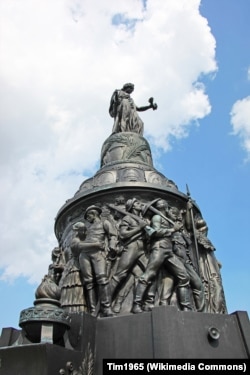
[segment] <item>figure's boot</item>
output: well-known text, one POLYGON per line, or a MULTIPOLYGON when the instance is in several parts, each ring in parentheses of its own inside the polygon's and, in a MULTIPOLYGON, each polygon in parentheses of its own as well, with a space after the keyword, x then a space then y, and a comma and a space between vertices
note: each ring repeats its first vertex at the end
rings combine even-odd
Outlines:
POLYGON ((117 314, 121 311, 122 303, 124 299, 124 295, 119 295, 118 293, 117 299, 116 297, 115 302, 112 309, 114 313, 118 313, 117 314))
POLYGON ((114 314, 111 309, 111 297, 110 288, 109 284, 100 284, 99 287, 100 308, 100 312, 102 317, 105 317, 114 316, 114 314))
POLYGON ((92 288, 87 288, 86 293, 87 291, 88 308, 89 312, 91 315, 95 315, 96 307, 96 299, 94 287, 90 287, 92 288))
POLYGON ((190 297, 190 291, 188 286, 180 286, 178 287, 177 288, 177 295, 179 304, 182 311, 189 311, 193 310, 192 307, 190 297))
POLYGON ((111 301, 115 299, 117 292, 117 287, 119 283, 113 276, 110 281, 110 288, 109 286, 110 291, 111 301))
POLYGON ((156 286, 156 282, 153 282, 149 287, 148 292, 147 290, 147 295, 144 302, 143 310, 146 311, 152 311, 152 310, 154 307, 155 302, 156 286))
POLYGON ((143 311, 142 309, 142 305, 144 293, 145 293, 148 286, 148 284, 144 283, 143 283, 139 281, 136 288, 133 305, 131 312, 135 314, 137 313, 141 313, 143 311))
POLYGON ((196 290, 198 289, 193 289, 193 297, 196 309, 199 312, 205 312, 205 299, 204 292, 202 291, 196 290))
POLYGON ((130 291, 134 286, 134 277, 132 277, 130 276, 126 281, 125 285, 123 282, 119 283, 115 278, 112 278, 113 285, 117 284, 116 285, 119 287, 115 287, 115 292, 113 293, 112 300, 114 303, 112 309, 115 313, 120 313, 120 310, 121 312, 123 302, 125 302, 126 298, 128 295, 130 291))

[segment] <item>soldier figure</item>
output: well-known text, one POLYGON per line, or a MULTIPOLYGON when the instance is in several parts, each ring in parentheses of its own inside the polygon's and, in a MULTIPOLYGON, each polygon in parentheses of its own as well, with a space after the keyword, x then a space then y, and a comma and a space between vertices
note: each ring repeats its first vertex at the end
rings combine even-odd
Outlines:
POLYGON ((108 246, 111 251, 115 251, 117 242, 116 231, 108 220, 102 221, 100 217, 102 211, 100 207, 94 205, 87 207, 84 217, 90 224, 87 231, 86 238, 84 236, 78 229, 78 238, 76 245, 81 251, 79 257, 79 263, 84 285, 85 286, 89 307, 90 314, 95 314, 96 309, 95 284, 98 286, 98 294, 100 305, 101 316, 112 316, 113 314, 111 310, 111 298, 109 286, 109 281, 107 275, 105 248, 105 241, 108 240, 108 246))
MULTIPOLYGON (((201 279, 195 269, 191 258, 189 248, 192 242, 191 241, 190 236, 183 228, 178 231, 174 232, 172 236, 173 250, 177 257, 181 260, 185 267, 190 278, 190 286, 192 290, 193 297, 196 309, 198 312, 204 311, 205 307, 204 288, 201 279)), ((168 211, 169 216, 174 222, 178 222, 182 223, 182 216, 180 212, 177 207, 170 207, 168 211)))
POLYGON ((145 271, 139 279, 136 290, 132 312, 134 313, 138 313, 142 312, 142 308, 144 296, 152 283, 156 278, 160 269, 164 265, 171 275, 172 274, 177 285, 177 294, 178 300, 181 310, 185 311, 188 310, 192 310, 189 286, 190 278, 184 265, 173 251, 172 239, 172 235, 183 227, 181 223, 175 223, 171 228, 169 221, 162 217, 167 215, 167 210, 168 206, 166 200, 158 199, 155 205, 159 213, 152 216, 151 223, 152 227, 156 230, 152 239, 151 246, 151 251, 148 264, 145 271))
POLYGON ((121 288, 129 275, 140 259, 144 254, 145 249, 146 233, 144 229, 146 228, 148 223, 142 219, 141 214, 142 204, 135 198, 128 200, 125 205, 127 215, 122 218, 119 228, 119 236, 122 247, 122 251, 121 256, 118 263, 116 271, 112 278, 113 297, 115 297, 116 291, 121 288), (135 216, 139 216, 137 220, 135 216), (133 215, 131 217, 130 213, 133 215))

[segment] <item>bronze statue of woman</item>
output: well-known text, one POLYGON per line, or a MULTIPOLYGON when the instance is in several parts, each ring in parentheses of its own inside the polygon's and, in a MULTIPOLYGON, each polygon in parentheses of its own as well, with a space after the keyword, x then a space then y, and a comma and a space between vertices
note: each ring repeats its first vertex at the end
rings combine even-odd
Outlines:
POLYGON ((109 110, 110 116, 114 119, 114 123, 112 133, 125 132, 133 132, 138 134, 143 135, 144 126, 143 122, 139 116, 137 112, 145 111, 151 108, 156 111, 157 107, 157 104, 153 103, 153 98, 149 98, 149 105, 141 107, 137 107, 134 102, 130 95, 134 90, 134 84, 130 83, 125 83, 121 90, 115 90, 111 98, 109 110))

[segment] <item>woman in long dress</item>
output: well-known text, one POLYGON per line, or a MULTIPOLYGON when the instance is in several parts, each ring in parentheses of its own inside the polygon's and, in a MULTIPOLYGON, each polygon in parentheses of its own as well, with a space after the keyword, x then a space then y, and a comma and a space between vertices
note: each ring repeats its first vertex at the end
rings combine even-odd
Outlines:
POLYGON ((143 121, 142 121, 137 112, 141 111, 145 111, 151 108, 154 110, 157 109, 157 105, 153 102, 153 98, 150 98, 149 101, 150 105, 145 106, 141 107, 137 107, 134 102, 130 95, 134 90, 134 84, 130 83, 125 83, 121 90, 115 90, 111 98, 109 110, 110 116, 114 118, 114 123, 112 133, 125 132, 132 132, 140 134, 138 135, 143 135, 144 127, 143 121))

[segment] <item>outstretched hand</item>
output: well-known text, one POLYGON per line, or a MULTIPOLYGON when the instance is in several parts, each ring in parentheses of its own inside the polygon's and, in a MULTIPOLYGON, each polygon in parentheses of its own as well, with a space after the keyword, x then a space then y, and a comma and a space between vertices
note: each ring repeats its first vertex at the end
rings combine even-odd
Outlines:
POLYGON ((155 102, 154 104, 154 98, 152 97, 150 97, 148 101, 149 102, 152 109, 155 110, 159 107, 158 106, 155 102))

